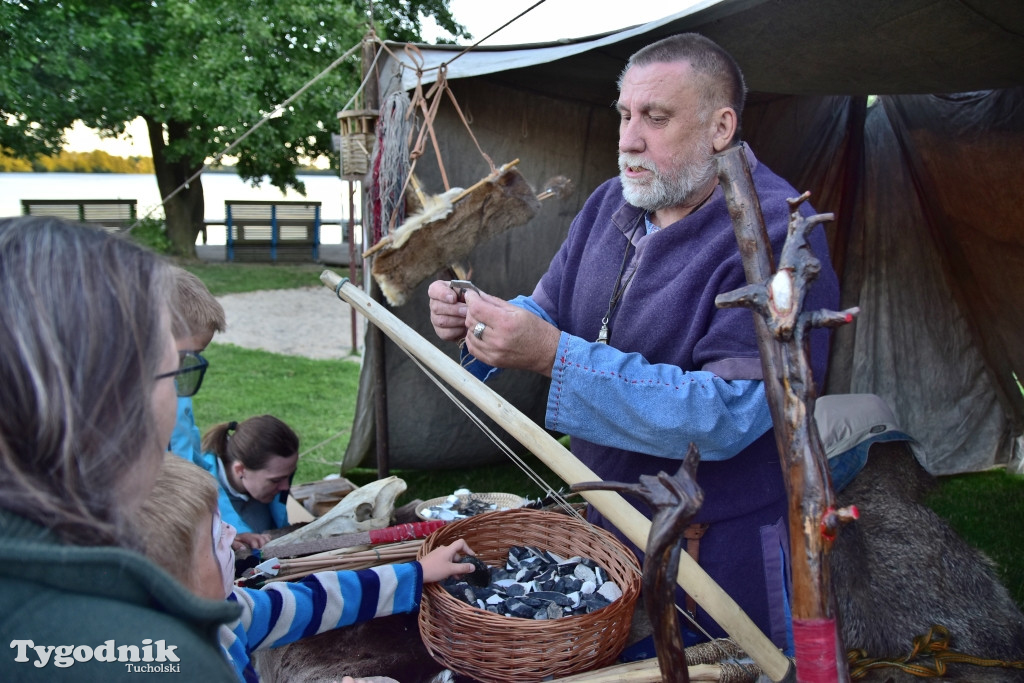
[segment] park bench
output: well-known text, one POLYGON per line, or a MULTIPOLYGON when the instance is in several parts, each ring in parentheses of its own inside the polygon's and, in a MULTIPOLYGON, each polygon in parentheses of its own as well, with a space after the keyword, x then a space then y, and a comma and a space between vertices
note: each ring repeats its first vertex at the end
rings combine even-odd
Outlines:
POLYGON ((137 221, 137 201, 129 199, 83 199, 79 200, 47 199, 22 199, 22 215, 58 217, 69 220, 98 225, 111 232, 122 231, 132 226, 137 221))
POLYGON ((315 202, 238 200, 225 202, 227 260, 232 261, 288 262, 317 261, 320 236, 321 216, 321 202, 315 202))

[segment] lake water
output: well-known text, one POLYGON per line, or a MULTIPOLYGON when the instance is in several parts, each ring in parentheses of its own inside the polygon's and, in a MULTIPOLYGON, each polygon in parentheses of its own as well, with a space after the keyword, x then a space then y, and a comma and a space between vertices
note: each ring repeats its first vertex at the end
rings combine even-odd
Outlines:
MULTIPOLYGON (((64 173, 0 173, 0 216, 16 216, 22 213, 21 199, 137 199, 139 217, 154 211, 152 215, 162 217, 163 211, 155 176, 147 174, 64 173)), ((337 176, 324 174, 301 174, 297 177, 306 184, 307 196, 290 190, 286 195, 266 181, 259 187, 253 187, 233 173, 206 172, 201 177, 205 200, 205 218, 209 221, 225 220, 224 200, 260 200, 321 201, 321 218, 326 223, 321 230, 321 243, 339 245, 342 241, 342 229, 338 223, 347 223, 349 216, 349 183, 337 176)), ((209 244, 224 244, 224 228, 211 225, 209 232, 209 244)), ((356 219, 359 219, 359 183, 353 183, 356 193, 356 219)))

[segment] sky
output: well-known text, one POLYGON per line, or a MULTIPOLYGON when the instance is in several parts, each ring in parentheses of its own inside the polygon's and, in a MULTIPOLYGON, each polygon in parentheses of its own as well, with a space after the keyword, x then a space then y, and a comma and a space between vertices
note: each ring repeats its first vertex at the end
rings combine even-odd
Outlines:
MULTIPOLYGON (((675 14, 692 5, 710 4, 708 0, 566 0, 544 0, 541 4, 484 42, 483 45, 507 45, 554 41, 588 36, 637 25, 675 14)), ((461 41, 467 44, 474 43, 536 4, 538 0, 449 0, 453 16, 473 34, 473 41, 461 41)), ((100 149, 116 156, 151 156, 145 124, 138 119, 128 125, 127 134, 115 139, 101 139, 95 132, 78 122, 67 133, 66 151, 84 152, 100 149)), ((423 36, 431 42, 437 28, 430 19, 423 25, 423 36)))
MULTIPOLYGON (((474 43, 533 6, 539 5, 483 43, 483 45, 504 45, 555 41, 593 35, 645 23, 677 13, 690 6, 709 3, 704 0, 582 0, 546 0, 538 5, 538 0, 451 0, 449 5, 456 20, 468 28, 474 37, 468 44, 474 43)), ((426 24, 423 32, 428 36, 426 24)))

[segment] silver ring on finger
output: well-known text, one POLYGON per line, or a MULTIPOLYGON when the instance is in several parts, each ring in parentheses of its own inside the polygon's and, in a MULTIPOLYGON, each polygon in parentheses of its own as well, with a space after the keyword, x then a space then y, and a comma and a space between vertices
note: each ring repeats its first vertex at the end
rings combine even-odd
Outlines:
POLYGON ((482 340, 483 334, 486 328, 486 324, 479 322, 473 327, 472 333, 476 338, 482 340))

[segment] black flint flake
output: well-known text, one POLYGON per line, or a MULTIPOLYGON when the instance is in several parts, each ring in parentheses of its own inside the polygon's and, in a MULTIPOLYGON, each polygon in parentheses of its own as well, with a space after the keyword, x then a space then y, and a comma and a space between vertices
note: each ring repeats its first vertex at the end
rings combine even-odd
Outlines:
POLYGON ((608 605, 621 594, 621 590, 609 579, 606 571, 589 558, 574 557, 567 559, 531 546, 512 546, 504 568, 489 567, 475 558, 464 559, 478 567, 473 573, 445 580, 441 585, 456 598, 468 604, 496 614, 527 619, 544 620, 589 613, 608 605))

